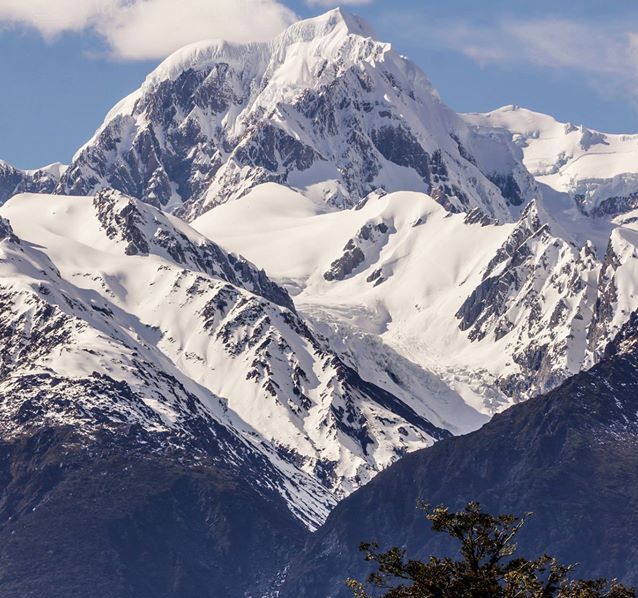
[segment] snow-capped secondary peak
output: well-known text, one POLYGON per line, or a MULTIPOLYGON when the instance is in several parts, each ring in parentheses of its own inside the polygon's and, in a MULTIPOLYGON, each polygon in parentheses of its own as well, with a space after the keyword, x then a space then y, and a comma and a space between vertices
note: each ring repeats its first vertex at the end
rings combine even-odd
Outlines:
POLYGON ((550 116, 515 106, 510 105, 488 113, 463 115, 466 121, 484 132, 488 130, 499 131, 521 148, 526 166, 539 182, 558 192, 565 193, 572 197, 583 212, 595 216, 615 215, 638 207, 638 134, 613 134, 603 133, 583 126, 559 121, 550 116))
POLYGON ((38 169, 32 170, 21 170, 0 159, 0 206, 15 194, 27 192, 34 192, 49 193, 53 192, 59 182, 62 175, 66 169, 64 165, 57 163, 38 169))
POLYGON ((64 173, 68 167, 68 165, 59 162, 55 162, 46 166, 36 169, 25 170, 24 172, 29 175, 34 176, 39 173, 48 175, 54 179, 59 180, 64 173))

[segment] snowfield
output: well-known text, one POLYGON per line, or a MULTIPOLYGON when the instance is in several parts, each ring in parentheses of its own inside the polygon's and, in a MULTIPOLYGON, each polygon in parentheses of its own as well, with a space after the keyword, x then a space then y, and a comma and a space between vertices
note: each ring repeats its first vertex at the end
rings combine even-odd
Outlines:
MULTIPOLYGON (((192 226, 228 249, 242 254, 261 266, 292 293, 297 307, 324 335, 337 339, 343 354, 371 379, 384 378, 385 363, 397 362, 441 379, 476 412, 489 416, 508 405, 548 389, 597 360, 603 345, 636 307, 633 244, 635 223, 631 214, 591 225, 591 237, 600 238, 601 252, 588 240, 579 245, 565 227, 573 222, 551 201, 532 202, 516 223, 496 224, 481 214, 451 214, 428 195, 405 192, 371 196, 352 210, 331 211, 287 188, 271 184, 259 187, 240 200, 223 205, 197 219, 192 226), (614 315, 601 323, 601 309, 614 315)), ((449 414, 447 421, 458 431, 473 429, 482 419, 449 414)))
MULTIPOLYGON (((394 392, 361 376, 337 355, 330 342, 298 315, 287 293, 243 258, 225 252, 180 220, 111 190, 92 198, 19 194, 1 208, 0 279, 2 350, 3 436, 8 437, 24 432, 20 414, 44 392, 62 392, 63 407, 37 412, 29 425, 77 425, 87 433, 121 422, 138 425, 152 435, 178 434, 175 443, 187 452, 202 430, 223 428, 245 452, 256 452, 272 463, 273 472, 253 472, 258 482, 276 486, 300 518, 311 527, 322 521, 337 499, 348 494, 406 452, 420 448, 476 422, 476 415, 453 391, 439 392, 440 381, 431 380, 432 387, 394 392), (34 385, 33 376, 44 378, 34 385)), ((239 460, 235 446, 225 458, 239 460)))

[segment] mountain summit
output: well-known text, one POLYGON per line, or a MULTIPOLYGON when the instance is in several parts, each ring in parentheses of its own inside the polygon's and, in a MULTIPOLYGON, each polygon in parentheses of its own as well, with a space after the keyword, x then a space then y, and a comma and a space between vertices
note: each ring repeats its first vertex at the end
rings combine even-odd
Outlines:
POLYGON ((61 193, 86 196, 108 186, 191 219, 219 203, 239 198, 259 183, 274 182, 287 185, 335 208, 351 207, 374 190, 411 190, 429 193, 453 211, 477 208, 506 221, 537 193, 535 183, 520 161, 520 150, 506 139, 476 133, 443 103, 421 70, 386 44, 375 40, 369 27, 358 18, 335 9, 322 16, 294 24, 270 43, 238 44, 216 41, 196 43, 175 53, 150 74, 139 89, 114 107, 92 139, 77 153, 56 190, 61 193))

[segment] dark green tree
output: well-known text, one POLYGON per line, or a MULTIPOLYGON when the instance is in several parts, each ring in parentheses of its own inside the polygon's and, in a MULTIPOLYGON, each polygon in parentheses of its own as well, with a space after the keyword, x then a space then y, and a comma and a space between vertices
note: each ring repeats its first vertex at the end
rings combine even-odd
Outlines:
MULTIPOLYGON (((433 508, 424 504, 419 505, 435 532, 446 533, 460 543, 460 559, 432 557, 426 562, 406 558, 406 551, 398 547, 381 553, 376 543, 365 543, 360 546, 366 560, 377 563, 377 571, 369 575, 367 581, 369 585, 386 598, 636 598, 635 590, 626 588, 615 581, 597 580, 571 580, 570 576, 574 567, 563 565, 547 554, 533 560, 515 556, 516 548, 515 538, 529 516, 500 515, 494 516, 482 511, 479 504, 472 502, 461 512, 452 512, 441 506, 433 508)), ((371 598, 365 584, 350 578, 347 583, 356 598, 371 598)))

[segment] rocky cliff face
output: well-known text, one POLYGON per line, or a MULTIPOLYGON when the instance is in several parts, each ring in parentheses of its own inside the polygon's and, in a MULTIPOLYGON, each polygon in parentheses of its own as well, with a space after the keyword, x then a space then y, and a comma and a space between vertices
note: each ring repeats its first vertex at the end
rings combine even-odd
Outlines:
MULTIPOLYGON (((608 329, 594 341, 587 342, 595 333, 591 330, 593 313, 597 298, 597 282, 601 266, 590 243, 580 249, 552 233, 551 220, 533 202, 527 208, 505 242, 486 266, 480 283, 463 303, 457 313, 460 329, 466 331, 472 341, 491 340, 495 342, 505 339, 512 361, 520 368, 518 372, 504 376, 498 383, 507 395, 520 397, 549 390, 582 367, 586 357, 586 347, 603 347, 610 337, 608 329)), ((608 309, 614 310, 607 301, 608 309)))
POLYGON ((55 164, 41 169, 29 171, 20 170, 1 160, 0 161, 0 206, 15 194, 28 192, 35 193, 52 193, 58 184, 65 167, 59 164, 55 164))
POLYGON ((317 18, 297 23, 269 44, 236 45, 219 42, 197 44, 177 52, 149 76, 141 88, 113 109, 93 138, 79 151, 58 186, 58 193, 91 194, 107 185, 191 219, 211 207, 239 197, 260 183, 275 182, 303 190, 309 195, 339 208, 352 206, 376 188, 391 191, 406 189, 428 192, 453 211, 476 207, 505 220, 536 193, 535 183, 520 162, 520 151, 511 143, 493 135, 474 132, 440 100, 423 73, 416 66, 393 51, 389 45, 374 40, 365 23, 336 9, 317 18))

